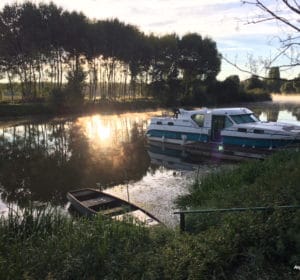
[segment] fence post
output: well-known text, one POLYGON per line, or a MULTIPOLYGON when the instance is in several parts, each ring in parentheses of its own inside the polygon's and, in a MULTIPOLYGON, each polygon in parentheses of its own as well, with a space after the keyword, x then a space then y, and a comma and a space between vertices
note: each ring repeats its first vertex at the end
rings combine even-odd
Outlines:
POLYGON ((181 232, 185 231, 185 213, 181 212, 180 215, 180 230, 181 232))

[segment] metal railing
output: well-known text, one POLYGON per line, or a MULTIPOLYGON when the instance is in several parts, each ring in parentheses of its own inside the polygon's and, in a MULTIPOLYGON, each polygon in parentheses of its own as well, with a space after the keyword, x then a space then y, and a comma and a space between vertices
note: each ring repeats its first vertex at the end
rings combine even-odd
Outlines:
POLYGON ((264 207, 258 207, 238 208, 233 208, 213 209, 209 209, 193 210, 189 210, 175 211, 174 214, 179 214, 180 216, 180 229, 181 231, 185 231, 185 215, 188 214, 196 214, 217 213, 235 212, 256 211, 268 211, 281 210, 296 209, 300 209, 300 205, 284 205, 284 206, 264 207))

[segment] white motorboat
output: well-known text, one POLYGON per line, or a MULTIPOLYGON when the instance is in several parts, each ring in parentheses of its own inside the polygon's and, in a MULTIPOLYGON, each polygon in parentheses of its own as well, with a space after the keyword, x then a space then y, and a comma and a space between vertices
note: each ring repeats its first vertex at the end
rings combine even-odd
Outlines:
POLYGON ((156 141, 183 145, 191 143, 218 143, 224 145, 230 145, 249 148, 260 148, 269 149, 287 146, 300 143, 300 123, 297 125, 287 123, 275 122, 264 122, 259 120, 252 111, 246 108, 226 108, 210 109, 204 108, 196 110, 189 110, 179 109, 175 111, 174 115, 157 117, 153 117, 147 129, 147 139, 151 141, 156 141))

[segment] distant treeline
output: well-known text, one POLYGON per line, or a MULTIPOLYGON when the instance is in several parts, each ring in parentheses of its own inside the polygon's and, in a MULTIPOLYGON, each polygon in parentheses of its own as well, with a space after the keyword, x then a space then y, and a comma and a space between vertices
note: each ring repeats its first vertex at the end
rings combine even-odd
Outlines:
POLYGON ((81 13, 66 11, 52 3, 48 4, 42 3, 38 5, 28 2, 21 4, 6 5, 0 12, 0 76, 7 81, 4 95, 9 96, 14 100, 14 96, 17 92, 24 101, 50 98, 54 105, 65 104, 71 106, 82 103, 85 97, 92 101, 100 100, 116 101, 135 100, 142 97, 154 98, 167 105, 229 102, 253 99, 253 95, 246 97, 237 76, 223 82, 219 82, 215 79, 221 68, 221 56, 213 40, 195 33, 186 34, 182 38, 175 34, 170 34, 160 37, 153 35, 146 35, 134 26, 123 23, 116 19, 110 20, 91 20, 81 13))
POLYGON ((271 67, 269 70, 268 77, 264 80, 264 84, 262 85, 272 92, 281 93, 300 93, 300 74, 295 78, 291 80, 282 79, 280 76, 280 68, 278 67, 271 67))

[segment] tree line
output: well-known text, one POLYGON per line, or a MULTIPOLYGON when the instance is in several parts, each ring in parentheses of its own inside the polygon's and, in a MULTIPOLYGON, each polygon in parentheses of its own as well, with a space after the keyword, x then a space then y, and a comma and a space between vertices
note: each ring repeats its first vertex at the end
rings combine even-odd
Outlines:
POLYGON ((166 102, 183 99, 188 99, 198 93, 200 88, 215 81, 221 66, 221 56, 217 49, 216 43, 211 39, 195 33, 187 34, 180 38, 177 34, 169 34, 159 37, 152 34, 146 35, 135 26, 123 23, 116 19, 108 20, 91 20, 81 13, 66 11, 52 3, 48 4, 42 3, 38 5, 28 2, 21 4, 6 5, 0 12, 0 73, 2 78, 7 80, 8 91, 14 93, 17 81, 23 100, 31 100, 43 97, 48 94, 59 101, 63 99, 69 101, 82 102, 85 93, 90 100, 102 99, 115 101, 145 97, 154 97, 166 102))
POLYGON ((268 76, 264 81, 264 86, 270 90, 271 92, 282 93, 300 93, 300 74, 295 78, 291 80, 282 79, 280 75, 280 68, 278 67, 271 67, 269 70, 268 76))

